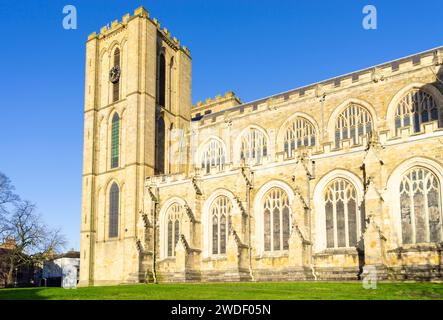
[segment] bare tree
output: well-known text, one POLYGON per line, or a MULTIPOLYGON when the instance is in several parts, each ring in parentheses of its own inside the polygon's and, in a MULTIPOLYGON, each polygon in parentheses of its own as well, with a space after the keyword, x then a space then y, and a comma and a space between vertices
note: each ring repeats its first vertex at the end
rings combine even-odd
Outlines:
POLYGON ((10 180, 7 176, 0 172, 0 241, 4 239, 4 233, 6 232, 5 227, 6 226, 5 219, 5 215, 7 215, 11 207, 15 202, 19 201, 19 196, 14 193, 15 189, 10 180))
POLYGON ((64 247, 66 243, 65 237, 61 234, 60 230, 50 229, 43 221, 41 217, 36 211, 36 206, 32 203, 28 201, 17 201, 14 205, 14 210, 4 218, 4 233, 8 239, 13 239, 15 242, 15 246, 9 250, 3 257, 6 261, 8 268, 2 272, 6 274, 0 275, 7 279, 8 284, 12 283, 14 270, 22 266, 31 266, 40 265, 52 255, 59 253, 64 247))
POLYGON ((19 198, 14 192, 15 189, 11 182, 9 178, 1 172, 0 173, 0 212, 4 213, 6 209, 5 206, 19 200, 19 198))

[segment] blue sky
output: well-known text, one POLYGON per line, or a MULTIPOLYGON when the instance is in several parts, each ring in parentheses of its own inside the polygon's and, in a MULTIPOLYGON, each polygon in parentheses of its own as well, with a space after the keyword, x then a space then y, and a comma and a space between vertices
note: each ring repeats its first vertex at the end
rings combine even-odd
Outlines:
POLYGON ((193 59, 193 102, 232 90, 244 101, 249 101, 435 47, 443 44, 443 4, 441 0, 361 1, 357 0, 327 1, 232 0, 220 1, 199 0, 125 1, 98 0, 64 1, 54 0, 12 1, 0 0, 1 77, 0 170, 11 178, 21 196, 37 203, 40 212, 51 226, 61 227, 69 240, 69 247, 79 248, 79 235, 81 191, 85 41, 88 34, 143 5, 185 45, 190 48, 193 59), (362 28, 363 7, 368 4, 376 5, 378 12, 378 29, 369 31, 362 28), (63 7, 69 4, 75 5, 78 12, 78 29, 66 31, 62 28, 63 7))

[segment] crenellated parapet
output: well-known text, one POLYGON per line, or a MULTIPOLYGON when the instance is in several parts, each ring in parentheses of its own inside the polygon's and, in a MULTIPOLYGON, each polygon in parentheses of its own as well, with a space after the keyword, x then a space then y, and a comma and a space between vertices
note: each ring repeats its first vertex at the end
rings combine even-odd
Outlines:
POLYGON ((93 39, 97 39, 101 40, 112 36, 122 31, 127 28, 128 23, 134 19, 138 18, 142 18, 147 20, 154 25, 157 29, 163 40, 169 44, 173 49, 180 50, 190 57, 191 55, 190 50, 185 45, 181 45, 179 39, 171 34, 171 33, 168 29, 164 27, 162 29, 160 21, 156 18, 151 18, 149 12, 142 6, 138 7, 140 8, 135 9, 132 15, 128 13, 123 16, 120 20, 115 20, 101 28, 99 33, 95 32, 91 33, 88 37, 88 41, 93 39))
MULTIPOLYGON (((431 68, 439 79, 443 81, 443 76, 439 75, 440 69, 443 64, 443 46, 430 50, 395 60, 371 67, 357 71, 291 90, 268 97, 245 103, 241 103, 229 108, 220 108, 220 110, 214 111, 199 121, 200 126, 212 125, 216 125, 224 120, 227 116, 233 119, 246 116, 250 114, 264 112, 298 104, 317 102, 323 102, 332 96, 342 94, 359 86, 369 84, 377 85, 381 86, 392 80, 392 78, 404 73, 426 68, 431 68)), ((200 102, 194 107, 193 114, 195 114, 196 108, 208 107, 218 99, 208 99, 204 102, 200 102)))
POLYGON ((242 103, 239 97, 237 97, 235 93, 231 91, 227 91, 224 95, 218 95, 214 98, 207 98, 204 102, 198 101, 196 105, 192 109, 192 114, 193 118, 201 116, 219 112, 239 105, 242 103))

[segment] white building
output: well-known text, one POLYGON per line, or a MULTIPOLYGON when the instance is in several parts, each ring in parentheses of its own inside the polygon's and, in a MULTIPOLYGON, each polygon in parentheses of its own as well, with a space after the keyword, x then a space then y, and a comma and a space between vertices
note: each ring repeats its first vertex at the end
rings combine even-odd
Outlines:
POLYGON ((55 257, 51 260, 45 263, 42 273, 42 279, 41 286, 61 286, 63 282, 65 277, 72 276, 72 270, 75 270, 75 277, 77 280, 79 276, 80 262, 80 253, 77 251, 70 251, 66 253, 55 257))

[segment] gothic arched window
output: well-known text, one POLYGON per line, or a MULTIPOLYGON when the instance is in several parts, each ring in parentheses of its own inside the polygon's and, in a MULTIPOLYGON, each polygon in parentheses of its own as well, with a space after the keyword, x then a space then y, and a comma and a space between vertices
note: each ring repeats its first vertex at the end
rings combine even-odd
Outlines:
POLYGON ((215 170, 222 171, 225 164, 225 154, 224 149, 221 142, 216 139, 212 139, 204 146, 201 156, 201 166, 202 170, 206 173, 210 173, 212 167, 217 169, 215 170))
POLYGON ((339 178, 334 180, 326 187, 324 195, 325 204, 326 234, 326 238, 327 248, 343 248, 356 246, 358 241, 359 231, 359 207, 356 188, 349 181, 341 178, 339 178))
POLYGON ((289 250, 289 240, 291 227, 290 206, 288 196, 284 190, 278 187, 274 187, 266 193, 262 201, 264 233, 264 251, 272 251, 289 250))
POLYGON ((174 65, 174 57, 171 57, 170 61, 169 70, 169 104, 168 109, 171 110, 172 110, 173 102, 174 98, 173 94, 174 84, 174 73, 173 69, 174 65))
POLYGON ((159 116, 156 123, 156 134, 155 157, 155 174, 164 174, 165 172, 165 155, 166 133, 165 120, 164 122, 163 116, 159 116))
POLYGON ((167 215, 167 257, 175 257, 175 248, 180 238, 181 231, 181 227, 183 215, 183 206, 178 203, 174 203, 168 208, 167 215))
POLYGON ((258 129, 254 128, 250 128, 241 136, 240 155, 240 160, 244 161, 249 164, 253 165, 262 163, 263 158, 267 156, 267 141, 266 137, 264 133, 258 129))
POLYGON ((340 142, 345 139, 351 139, 351 144, 358 144, 361 137, 368 135, 372 132, 373 121, 371 116, 367 109, 359 105, 355 104, 350 104, 338 117, 336 121, 335 130, 335 140, 336 148, 340 148, 340 142))
POLYGON ((414 167, 404 175, 400 184, 400 208, 401 218, 402 240, 403 244, 434 242, 439 242, 443 240, 442 231, 441 188, 438 179, 435 174, 423 167, 414 167))
POLYGON ((159 56, 159 60, 158 79, 158 104, 162 107, 167 107, 165 106, 166 86, 166 62, 165 57, 163 53, 162 52, 159 56))
POLYGON ((395 117, 395 127, 398 133, 400 128, 409 126, 413 127, 414 132, 421 132, 421 124, 427 122, 440 120, 439 127, 443 127, 443 113, 441 107, 439 108, 435 100, 431 95, 424 91, 419 89, 415 89, 408 92, 401 100, 397 106, 395 117))
POLYGON ((117 168, 119 165, 119 157, 120 135, 120 118, 119 116, 116 112, 113 116, 112 120, 111 135, 111 168, 117 168))
POLYGON ((230 218, 232 207, 231 202, 228 197, 224 196, 220 196, 215 199, 210 208, 210 221, 211 225, 210 232, 210 241, 212 248, 211 252, 215 255, 220 254, 226 254, 226 250, 230 225, 230 218))
POLYGON ((116 48, 114 52, 114 64, 113 62, 114 68, 114 80, 112 81, 113 91, 113 97, 112 101, 115 102, 119 100, 120 98, 120 79, 121 75, 120 56, 120 52, 119 48, 116 48))
POLYGON ((110 190, 109 197, 109 238, 113 238, 118 236, 118 230, 119 208, 119 188, 117 184, 113 183, 110 190))
POLYGON ((310 147, 316 145, 316 134, 315 129, 311 122, 306 119, 302 117, 298 117, 290 123, 286 130, 284 140, 284 146, 285 154, 286 158, 290 158, 294 156, 294 151, 299 147, 303 146, 310 147))

